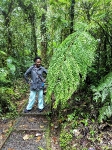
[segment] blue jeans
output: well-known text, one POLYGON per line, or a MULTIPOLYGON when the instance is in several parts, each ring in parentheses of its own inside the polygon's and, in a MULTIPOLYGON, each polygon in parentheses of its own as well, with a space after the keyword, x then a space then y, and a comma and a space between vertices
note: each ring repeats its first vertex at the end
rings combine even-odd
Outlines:
POLYGON ((39 109, 43 109, 44 107, 44 101, 43 94, 43 90, 42 89, 38 91, 30 91, 29 101, 27 107, 26 108, 27 110, 31 110, 35 102, 36 98, 36 94, 38 94, 38 107, 39 109))

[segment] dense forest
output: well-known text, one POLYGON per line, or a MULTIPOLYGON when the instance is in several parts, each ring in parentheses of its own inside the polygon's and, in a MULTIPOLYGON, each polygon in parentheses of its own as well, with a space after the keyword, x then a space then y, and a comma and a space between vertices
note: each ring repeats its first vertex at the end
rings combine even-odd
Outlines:
MULTIPOLYGON (((89 119, 100 124, 106 122, 111 122, 112 116, 112 0, 34 0, 0 0, 0 51, 0 93, 1 97, 0 102, 0 116, 1 118, 5 117, 12 118, 18 115, 17 112, 17 105, 20 101, 25 96, 29 89, 28 85, 25 82, 23 77, 24 73, 29 66, 33 64, 34 57, 38 55, 42 57, 42 65, 48 69, 48 73, 46 82, 47 90, 45 97, 45 101, 49 106, 50 104, 51 118, 55 116, 58 123, 70 127, 72 123, 72 128, 76 127, 82 122, 85 127, 89 124, 89 119)), ((65 127, 62 126, 60 136, 61 144, 61 148, 69 150, 68 145, 63 142, 63 138, 66 138, 64 134, 65 127)), ((68 142, 71 138, 69 133, 69 135, 68 142)))

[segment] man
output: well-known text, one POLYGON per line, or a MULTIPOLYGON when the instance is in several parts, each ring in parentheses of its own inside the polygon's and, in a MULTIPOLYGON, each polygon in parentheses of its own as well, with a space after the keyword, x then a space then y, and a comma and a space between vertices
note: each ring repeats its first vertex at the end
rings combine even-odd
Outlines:
POLYGON ((35 102, 36 98, 36 94, 38 94, 38 111, 41 112, 44 108, 44 100, 43 96, 44 82, 43 73, 47 74, 47 70, 43 67, 41 65, 41 59, 38 55, 35 59, 34 57, 34 64, 26 71, 24 75, 25 79, 27 82, 28 83, 30 84, 30 92, 29 101, 25 110, 24 109, 24 113, 28 113, 32 108, 35 102), (28 77, 30 74, 30 80, 28 77))

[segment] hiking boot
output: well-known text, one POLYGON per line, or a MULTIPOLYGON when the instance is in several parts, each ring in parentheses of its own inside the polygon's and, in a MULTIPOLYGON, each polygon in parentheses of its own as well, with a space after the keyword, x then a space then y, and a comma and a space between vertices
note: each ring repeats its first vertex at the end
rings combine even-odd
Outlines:
POLYGON ((29 110, 25 109, 24 112, 24 113, 28 113, 32 110, 29 110))
POLYGON ((38 112, 41 112, 45 109, 38 109, 38 112))

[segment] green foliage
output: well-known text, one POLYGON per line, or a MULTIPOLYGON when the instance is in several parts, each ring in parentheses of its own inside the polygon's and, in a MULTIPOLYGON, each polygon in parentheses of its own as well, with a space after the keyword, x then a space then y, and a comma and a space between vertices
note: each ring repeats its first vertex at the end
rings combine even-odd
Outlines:
POLYGON ((62 150, 71 150, 70 143, 72 139, 72 134, 64 130, 62 130, 60 134, 60 139, 59 137, 60 143, 60 147, 61 145, 62 150))
POLYGON ((12 83, 12 85, 8 87, 6 86, 3 87, 2 85, 0 88, 1 101, 0 106, 0 117, 3 116, 10 118, 10 117, 13 118, 18 114, 17 109, 17 105, 21 102, 19 102, 22 97, 26 95, 26 92, 28 88, 27 84, 23 84, 23 80, 21 79, 20 79, 16 80, 16 81, 12 83))
POLYGON ((16 108, 16 107, 12 101, 11 102, 10 98, 13 93, 13 90, 10 88, 1 87, 0 90, 1 99, 0 108, 0 118, 2 115, 3 114, 7 113, 7 117, 11 117, 9 116, 13 117, 17 115, 16 108))
POLYGON ((6 82, 7 83, 8 82, 7 78, 8 72, 6 69, 2 68, 0 68, 0 83, 6 82))
POLYGON ((38 147, 39 150, 44 150, 42 147, 38 147))
POLYGON ((4 51, 0 50, 0 55, 4 56, 8 56, 7 55, 4 51))
POLYGON ((64 107, 67 105, 67 101, 71 96, 73 93, 77 88, 81 81, 84 81, 85 78, 87 73, 87 68, 91 66, 92 62, 94 59, 94 54, 96 47, 96 42, 93 37, 92 37, 86 32, 79 32, 77 31, 66 38, 55 52, 50 63, 50 64, 47 77, 48 85, 47 94, 46 96, 47 102, 50 102, 50 100, 52 96, 53 93, 55 98, 54 108, 56 108, 61 102, 61 106, 64 107))
MULTIPOLYGON (((112 5, 111 0, 102 1, 87 0, 75 1, 75 6, 73 25, 75 33, 71 35, 62 43, 58 49, 57 48, 60 43, 69 35, 70 25, 71 21, 70 16, 70 9, 71 1, 67 0, 59 0, 57 1, 52 0, 46 1, 48 8, 46 14, 46 25, 47 29, 46 32, 47 39, 46 43, 48 56, 47 58, 49 62, 54 52, 54 55, 51 61, 48 74, 48 83, 49 85, 48 90, 47 101, 50 102, 52 94, 54 94, 55 100, 54 107, 61 103, 61 107, 71 107, 71 103, 67 104, 67 100, 71 97, 72 93, 76 90, 82 80, 83 81, 85 79, 88 67, 89 71, 89 76, 92 83, 97 84, 99 78, 105 74, 108 70, 112 70, 111 44, 112 22, 111 15, 112 17, 112 5), (89 68, 93 59, 94 52, 95 48, 94 43, 94 38, 93 41, 88 33, 82 32, 85 30, 92 34, 99 42, 96 55, 95 60, 93 67, 89 68), (78 30, 79 32, 75 32, 78 30)), ((23 5, 20 4, 20 0, 14 1, 4 0, 0 2, 1 12, 0 29, 1 33, 0 36, 1 42, 0 44, 1 48, 0 53, 1 57, 0 64, 0 82, 2 87, 8 88, 13 83, 14 79, 23 76, 24 71, 33 63, 31 61, 34 56, 34 48, 33 37, 35 37, 38 44, 36 45, 37 49, 37 53, 40 55, 42 50, 41 47, 41 42, 43 41, 43 37, 41 35, 41 21, 42 15, 45 10, 43 8, 43 2, 41 1, 32 0, 32 2, 29 0, 24 0, 23 5), (36 35, 34 36, 32 30, 32 26, 34 23, 35 20, 35 31, 36 35), (35 15, 35 19, 32 18, 33 12, 35 15)), ((108 101, 106 105, 105 100, 106 94, 103 94, 103 97, 98 99, 100 103, 103 99, 105 104, 105 109, 107 109, 108 101)), ((15 94, 17 99, 18 99, 22 96, 18 92, 15 94)), ((22 88, 18 91, 22 92, 22 88)))
POLYGON ((16 70, 15 65, 12 64, 13 61, 11 57, 10 56, 7 60, 7 67, 9 68, 10 72, 10 73, 14 75, 16 70))
POLYGON ((99 110, 99 114, 100 112, 99 117, 99 122, 103 122, 102 121, 107 119, 107 116, 109 119, 112 115, 112 72, 111 72, 102 79, 97 87, 92 87, 93 93, 94 91, 94 95, 93 99, 98 103, 100 103, 103 105, 99 110))
POLYGON ((16 68, 14 64, 13 58, 9 57, 7 58, 5 58, 5 63, 4 67, 0 68, 0 86, 5 86, 9 87, 10 86, 6 84, 10 84, 9 83, 11 84, 12 80, 15 78, 15 74, 16 68))

